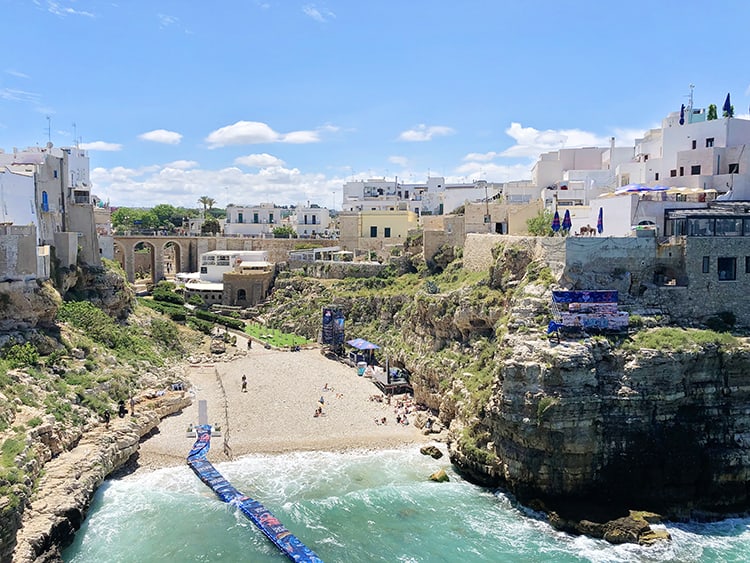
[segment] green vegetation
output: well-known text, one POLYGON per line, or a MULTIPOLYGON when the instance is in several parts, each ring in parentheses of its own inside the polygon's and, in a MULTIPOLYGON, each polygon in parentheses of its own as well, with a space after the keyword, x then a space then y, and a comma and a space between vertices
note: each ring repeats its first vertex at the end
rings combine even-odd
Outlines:
POLYGON ((286 348, 294 346, 302 346, 313 342, 301 336, 293 334, 285 333, 278 329, 269 328, 264 325, 252 323, 246 326, 244 332, 255 340, 258 340, 277 348, 286 348))
POLYGON ((297 237, 296 233, 293 228, 289 225, 284 225, 273 228, 272 232, 275 238, 295 238, 297 237))
POLYGON ((541 422, 543 418, 545 413, 551 408, 559 404, 559 399, 555 397, 549 396, 543 396, 540 400, 537 406, 537 418, 538 422, 541 422))
POLYGON ((696 348, 710 346, 717 346, 725 348, 737 348, 741 342, 733 335, 726 333, 721 333, 709 330, 691 329, 672 327, 662 327, 636 332, 630 340, 623 343, 623 349, 650 349, 676 352, 689 351, 696 348))
POLYGON ((527 229, 530 234, 536 236, 551 236, 555 233, 552 229, 553 213, 546 209, 543 209, 534 217, 527 220, 527 229))
POLYGON ((39 354, 36 348, 31 343, 27 342, 22 345, 14 344, 8 347, 3 351, 3 355, 10 369, 14 369, 22 367, 35 366, 39 363, 39 354))

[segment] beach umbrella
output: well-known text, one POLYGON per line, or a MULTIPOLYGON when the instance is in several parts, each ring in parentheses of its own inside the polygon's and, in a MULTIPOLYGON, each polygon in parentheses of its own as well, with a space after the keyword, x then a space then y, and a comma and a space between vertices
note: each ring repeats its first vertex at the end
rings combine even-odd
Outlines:
POLYGON ((570 211, 566 209, 563 220, 561 225, 563 230, 568 231, 571 229, 572 223, 570 215, 570 211))
POLYGON ((596 227, 599 234, 603 233, 603 209, 604 208, 600 207, 598 215, 597 223, 597 227, 596 227))
POLYGON ((552 229, 555 233, 559 231, 561 226, 559 214, 557 210, 556 210, 554 214, 554 215, 551 227, 552 229))

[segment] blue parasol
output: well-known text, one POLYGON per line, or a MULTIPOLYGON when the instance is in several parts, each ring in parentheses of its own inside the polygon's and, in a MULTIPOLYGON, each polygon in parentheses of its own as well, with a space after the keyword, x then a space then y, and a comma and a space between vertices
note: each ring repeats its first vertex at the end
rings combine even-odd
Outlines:
POLYGON ((603 233, 603 209, 604 208, 600 207, 598 215, 597 223, 597 227, 596 227, 599 234, 603 233))
POLYGON ((570 215, 570 211, 566 209, 563 220, 561 225, 563 230, 568 231, 571 229, 572 223, 570 215))
POLYGON ((362 350, 374 350, 380 348, 378 345, 371 343, 361 338, 357 338, 346 342, 351 346, 357 349, 362 350))
POLYGON ((552 229, 555 233, 559 231, 561 226, 559 214, 557 210, 556 210, 554 214, 554 215, 551 227, 552 229))

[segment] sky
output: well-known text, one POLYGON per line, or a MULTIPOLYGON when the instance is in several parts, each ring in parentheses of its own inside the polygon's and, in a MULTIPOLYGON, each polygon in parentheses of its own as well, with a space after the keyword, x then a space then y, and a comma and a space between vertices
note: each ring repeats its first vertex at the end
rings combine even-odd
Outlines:
POLYGON ((381 177, 414 184, 438 175, 450 182, 527 180, 539 154, 565 147, 608 146, 610 136, 625 147, 687 101, 693 83, 695 107, 722 106, 728 92, 738 116, 747 116, 750 99, 750 3, 745 0, 605 2, 601 0, 450 1, 402 0, 304 2, 293 0, 116 0, 0 0, 2 18, 0 78, 0 147, 6 152, 31 146, 79 146, 89 152, 93 193, 114 206, 149 207, 162 203, 195 208, 201 195, 215 198, 217 208, 233 204, 318 205, 340 209, 344 182, 381 177))

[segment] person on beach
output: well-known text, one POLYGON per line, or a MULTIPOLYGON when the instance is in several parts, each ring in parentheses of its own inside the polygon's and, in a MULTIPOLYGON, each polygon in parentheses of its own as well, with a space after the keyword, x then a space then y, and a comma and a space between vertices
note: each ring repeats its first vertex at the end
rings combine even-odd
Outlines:
POLYGON ((124 418, 127 413, 127 410, 125 406, 124 400, 121 399, 118 404, 118 415, 120 418, 124 418))
POLYGON ((252 347, 252 339, 248 338, 247 343, 247 348, 249 351, 252 347))
POLYGON ((109 428, 110 420, 110 413, 108 409, 106 409, 103 414, 103 418, 105 425, 106 428, 109 428))
POLYGON ((246 375, 243 374, 242 376, 241 383, 242 392, 247 392, 247 380, 246 375))
POLYGON ((131 396, 130 399, 130 404, 131 416, 134 416, 135 412, 135 400, 133 396, 131 396))

